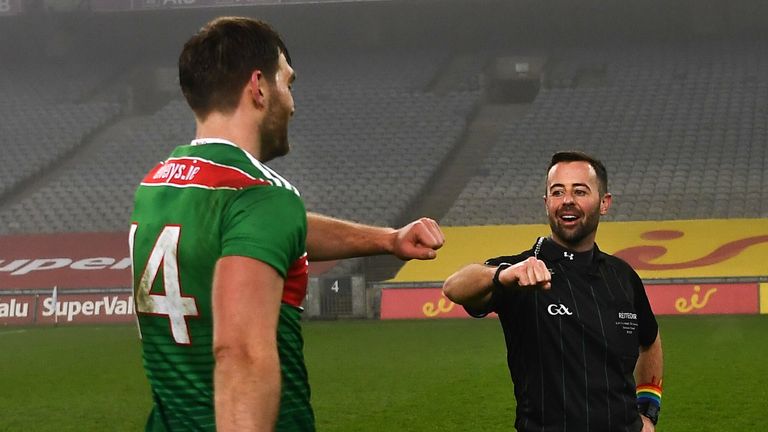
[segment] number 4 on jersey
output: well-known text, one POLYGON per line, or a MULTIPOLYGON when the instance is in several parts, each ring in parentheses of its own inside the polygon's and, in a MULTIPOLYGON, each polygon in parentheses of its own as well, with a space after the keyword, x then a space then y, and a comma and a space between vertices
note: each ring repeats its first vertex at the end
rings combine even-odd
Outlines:
MULTIPOLYGON (((181 226, 165 226, 155 242, 135 290, 136 310, 140 313, 168 316, 173 337, 177 344, 191 344, 186 319, 187 317, 199 315, 194 297, 182 296, 177 255, 181 226), (150 293, 162 265, 163 277, 162 283, 165 295, 150 293)), ((132 223, 130 234, 130 246, 133 264, 137 264, 133 259, 133 247, 135 234, 138 226, 132 223)))

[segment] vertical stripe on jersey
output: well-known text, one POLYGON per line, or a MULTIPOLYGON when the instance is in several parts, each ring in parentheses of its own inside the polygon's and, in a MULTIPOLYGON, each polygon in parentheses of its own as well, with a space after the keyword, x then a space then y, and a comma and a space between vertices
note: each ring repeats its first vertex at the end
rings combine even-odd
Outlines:
MULTIPOLYGON (((542 419, 546 418, 545 412, 544 389, 544 371, 542 347, 541 344, 537 344, 538 349, 539 361, 540 388, 541 388, 540 392, 541 396, 540 404, 541 408, 540 410, 542 419)), ((537 340, 542 340, 541 336, 540 325, 540 315, 536 312, 536 330, 537 340)), ((539 297, 538 292, 535 292, 535 310, 538 311, 539 309, 539 297)), ((541 424, 543 431, 544 425, 544 421, 541 424)))
MULTIPOLYGON (((584 326, 581 326, 581 331, 582 351, 584 371, 584 398, 586 411, 587 415, 585 416, 586 424, 586 430, 590 431, 589 424, 590 419, 589 412, 589 396, 588 373, 589 365, 587 364, 586 347, 586 338, 584 326)), ((573 286, 569 278, 565 276, 566 281, 568 285, 577 319, 581 320, 581 316, 578 308, 578 304, 575 297, 573 286)), ((562 275, 567 275, 562 265, 562 264, 557 264, 562 275)))
MULTIPOLYGON (((611 267, 612 272, 617 284, 619 287, 625 298, 632 306, 634 309, 634 302, 630 301, 629 294, 625 288, 621 280, 616 273, 615 268, 611 267)), ((602 267, 600 269, 602 278, 607 288, 612 286, 608 284, 607 278, 602 267)), ((626 403, 622 403, 624 418, 628 418, 627 407, 626 403)), ((628 426, 625 426, 625 431, 629 431, 628 426)))
POLYGON ((604 369, 607 389, 606 394, 607 408, 608 430, 611 430, 611 418, 610 395, 611 391, 607 365, 608 365, 608 340, 606 335, 605 328, 599 303, 598 304, 593 285, 590 283, 590 289, 595 306, 598 313, 598 317, 600 322, 602 335, 604 342, 604 369))
MULTIPOLYGON (((566 377, 565 360, 565 352, 563 332, 563 316, 558 316, 558 323, 560 339, 561 372, 562 388, 562 394, 563 426, 563 431, 567 430, 567 407, 566 384, 565 375, 566 377)), ((558 302, 562 305, 562 301, 558 297, 558 302)))
MULTIPOLYGON (((600 267, 599 269, 602 280, 609 294, 612 301, 615 300, 615 296, 616 297, 611 289, 611 285, 609 284, 603 268, 604 267, 600 267)), ((623 291, 623 287, 621 287, 622 289, 621 290, 623 291)))
MULTIPOLYGON (((634 299, 634 293, 632 293, 632 298, 630 298, 630 292, 624 286, 621 279, 616 272, 616 271, 615 267, 611 266, 611 270, 614 277, 618 284, 621 289, 622 293, 625 295, 625 299, 634 307, 635 304, 634 299)), ((604 275, 604 280, 607 280, 604 275)))

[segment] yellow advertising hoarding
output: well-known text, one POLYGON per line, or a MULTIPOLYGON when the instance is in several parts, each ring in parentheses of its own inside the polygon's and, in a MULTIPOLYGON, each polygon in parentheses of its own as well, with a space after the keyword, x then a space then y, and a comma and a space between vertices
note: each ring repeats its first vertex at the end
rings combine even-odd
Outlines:
MULTIPOLYGON (((768 276, 768 219, 714 219, 708 220, 647 221, 637 222, 601 222, 596 241, 603 251, 619 256, 631 264, 643 279, 730 277, 747 277, 768 276)), ((517 254, 532 247, 538 236, 547 236, 550 232, 548 225, 517 225, 450 227, 443 228, 446 238, 446 244, 439 252, 436 261, 409 261, 391 282, 441 281, 463 266, 472 263, 482 262, 489 257, 517 254)))
POLYGON ((768 314, 768 283, 762 283, 759 285, 760 295, 760 314, 768 314))

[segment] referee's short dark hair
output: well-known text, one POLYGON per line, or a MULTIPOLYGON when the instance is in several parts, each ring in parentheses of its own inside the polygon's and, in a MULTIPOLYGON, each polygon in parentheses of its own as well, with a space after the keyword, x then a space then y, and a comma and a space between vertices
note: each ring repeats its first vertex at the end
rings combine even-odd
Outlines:
POLYGON ((585 153, 578 151, 562 151, 556 153, 552 156, 551 161, 547 170, 547 174, 556 164, 563 162, 587 162, 592 166, 596 173, 598 181, 599 192, 601 196, 606 195, 608 188, 608 180, 607 171, 603 163, 599 160, 585 153))

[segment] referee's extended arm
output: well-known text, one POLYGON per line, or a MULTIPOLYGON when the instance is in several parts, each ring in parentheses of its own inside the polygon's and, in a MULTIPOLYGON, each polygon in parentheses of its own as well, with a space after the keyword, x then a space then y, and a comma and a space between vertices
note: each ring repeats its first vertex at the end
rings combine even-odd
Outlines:
POLYGON ((497 271, 500 267, 473 264, 466 266, 447 278, 443 286, 443 291, 446 297, 458 304, 476 309, 483 309, 490 302, 494 288, 528 288, 536 288, 549 289, 551 285, 551 275, 544 262, 532 257, 513 265, 502 267, 497 276, 497 271), (498 277, 498 283, 494 283, 494 277, 498 277))

